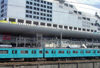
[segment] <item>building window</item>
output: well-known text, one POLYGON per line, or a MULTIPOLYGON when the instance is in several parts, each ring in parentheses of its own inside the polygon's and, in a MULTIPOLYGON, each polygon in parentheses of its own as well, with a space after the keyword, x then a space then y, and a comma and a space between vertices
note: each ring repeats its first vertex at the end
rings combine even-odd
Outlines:
POLYGON ((26 13, 29 13, 29 10, 26 10, 26 13))
POLYGON ((14 22, 17 20, 13 18, 9 18, 9 21, 14 22))
POLYGON ((20 23, 24 23, 24 20, 20 19, 18 19, 19 24, 20 23))
POLYGON ((61 25, 59 25, 59 28, 63 28, 63 26, 61 25))
POLYGON ((75 13, 77 14, 77 11, 75 9, 74 12, 75 13))
POLYGON ((35 21, 35 22, 32 23, 35 25, 39 25, 39 23, 35 21))
POLYGON ((26 8, 29 8, 29 6, 26 6, 26 8))
POLYGON ((68 26, 64 26, 65 29, 68 29, 68 26))
POLYGON ((93 32, 93 30, 90 31, 93 32))
POLYGON ((77 30, 77 27, 74 27, 74 30, 77 30))
POLYGON ((34 19, 36 19, 36 16, 33 16, 34 19))
POLYGON ((31 5, 34 3, 30 2, 30 6, 31 5))
POLYGON ((85 20, 87 19, 85 17, 81 17, 85 20))
POLYGON ((73 5, 69 5, 69 7, 73 8, 73 5))
POLYGON ((88 28, 87 31, 90 31, 88 28))
POLYGON ((83 13, 79 11, 78 14, 82 15, 81 14, 83 13))
POLYGON ((46 23, 48 24, 46 25, 50 27, 52 25, 50 23, 46 23))
POLYGON ((31 21, 27 20, 26 21, 27 24, 31 24, 31 21))
POLYGON ((32 14, 32 11, 29 12, 32 14))
POLYGON ((72 30, 72 27, 69 27, 70 30, 72 30))
POLYGON ((26 4, 29 4, 29 1, 26 1, 26 4))
POLYGON ((90 21, 90 18, 87 18, 88 21, 90 21))
POLYGON ((57 24, 53 24, 53 27, 57 27, 57 24))
POLYGON ((30 6, 30 9, 32 9, 32 6, 30 6))
POLYGON ((81 29, 82 28, 78 28, 79 32, 81 29))
POLYGON ((85 31, 87 30, 83 28, 83 31, 85 31))
POLYGON ((29 17, 29 15, 26 15, 26 17, 29 17))
POLYGON ((68 6, 68 4, 66 3, 63 5, 68 6))
POLYGON ((41 22, 40 25, 45 26, 45 23, 41 22))
POLYGON ((30 18, 32 18, 32 15, 29 15, 30 18))

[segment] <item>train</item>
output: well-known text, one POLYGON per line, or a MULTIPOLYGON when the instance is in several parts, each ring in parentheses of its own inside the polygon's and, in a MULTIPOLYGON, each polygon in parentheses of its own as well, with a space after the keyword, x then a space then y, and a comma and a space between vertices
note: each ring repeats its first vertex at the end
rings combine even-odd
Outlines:
POLYGON ((55 59, 60 58, 64 58, 62 59, 66 58, 64 59, 71 58, 88 58, 92 57, 93 58, 98 57, 99 59, 100 55, 100 49, 90 49, 82 48, 84 49, 79 48, 81 49, 77 49, 73 48, 75 49, 63 48, 0 48, 0 59, 13 59, 11 58, 16 59, 44 59, 42 58, 46 59, 57 58, 55 59))

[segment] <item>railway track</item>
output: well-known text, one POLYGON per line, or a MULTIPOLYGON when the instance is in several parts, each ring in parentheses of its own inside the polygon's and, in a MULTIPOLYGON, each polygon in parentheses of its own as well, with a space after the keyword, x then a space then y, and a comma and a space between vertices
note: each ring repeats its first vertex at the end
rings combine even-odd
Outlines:
POLYGON ((0 66, 3 65, 1 66, 5 65, 3 66, 7 65, 5 66, 10 65, 16 65, 14 66, 19 65, 31 65, 42 64, 40 65, 45 64, 55 64, 68 63, 79 63, 92 62, 100 62, 100 58, 98 61, 98 59, 96 60, 74 60, 62 61, 39 61, 27 62, 0 62, 0 66))

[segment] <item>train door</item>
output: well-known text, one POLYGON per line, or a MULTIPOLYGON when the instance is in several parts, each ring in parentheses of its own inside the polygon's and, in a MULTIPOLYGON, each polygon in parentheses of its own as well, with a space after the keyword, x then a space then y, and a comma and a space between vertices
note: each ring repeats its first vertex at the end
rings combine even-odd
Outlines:
POLYGON ((54 49, 52 49, 52 57, 57 57, 56 52, 56 50, 54 49))
POLYGON ((17 50, 12 50, 12 52, 13 58, 17 58, 17 50))

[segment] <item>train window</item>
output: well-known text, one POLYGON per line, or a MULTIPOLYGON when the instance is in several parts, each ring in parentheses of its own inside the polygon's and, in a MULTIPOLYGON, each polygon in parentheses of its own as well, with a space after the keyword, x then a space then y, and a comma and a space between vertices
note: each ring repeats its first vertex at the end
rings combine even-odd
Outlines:
POLYGON ((73 53, 76 53, 74 50, 73 53))
POLYGON ((61 53, 61 51, 58 52, 61 53))
POLYGON ((17 50, 15 50, 15 54, 17 54, 17 50))
POLYGON ((84 51, 80 51, 80 53, 84 53, 84 51))
POLYGON ((90 51, 86 51, 86 53, 90 53, 90 51))
POLYGON ((8 54, 8 50, 0 50, 0 54, 8 54))
POLYGON ((67 51, 68 54, 70 54, 70 51, 67 51))
POLYGON ((42 54, 42 51, 39 51, 40 54, 42 54))
POLYGON ((57 51, 52 51, 52 54, 55 54, 56 52, 57 51))
POLYGON ((12 50, 12 54, 17 54, 17 50, 12 50))
POLYGON ((47 54, 50 52, 46 51, 47 54))
POLYGON ((78 53, 78 51, 75 52, 78 53))
POLYGON ((73 51, 73 53, 78 53, 78 51, 73 51))
POLYGON ((93 53, 96 53, 96 51, 93 51, 93 53))
POLYGON ((33 52, 32 50, 32 54, 36 54, 36 53, 35 49, 33 52))
POLYGON ((28 54, 28 51, 27 50, 23 50, 22 49, 21 54, 28 54))
POLYGON ((59 53, 64 53, 64 51, 59 51, 59 53))
POLYGON ((97 51, 97 53, 100 53, 100 51, 97 51))

